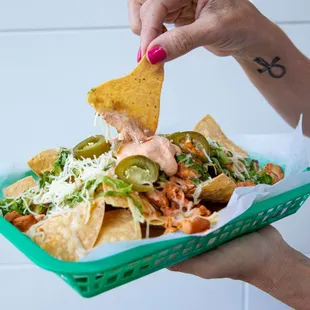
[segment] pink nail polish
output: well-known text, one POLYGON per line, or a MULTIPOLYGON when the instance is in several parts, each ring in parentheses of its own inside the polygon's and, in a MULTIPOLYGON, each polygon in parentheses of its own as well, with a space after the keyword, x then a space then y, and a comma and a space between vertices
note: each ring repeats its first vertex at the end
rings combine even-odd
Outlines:
POLYGON ((167 55, 166 51, 161 47, 160 46, 156 46, 152 48, 147 52, 147 57, 150 63, 152 64, 156 64, 165 60, 167 56, 167 55))
POLYGON ((142 57, 141 52, 141 47, 139 47, 137 55, 137 62, 139 63, 141 59, 141 55, 142 57))

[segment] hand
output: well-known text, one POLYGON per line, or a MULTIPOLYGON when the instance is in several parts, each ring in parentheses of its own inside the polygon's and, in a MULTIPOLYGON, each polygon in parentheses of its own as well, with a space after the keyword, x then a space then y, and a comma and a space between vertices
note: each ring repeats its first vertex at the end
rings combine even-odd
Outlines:
POLYGON ((245 281, 251 283, 256 279, 265 274, 271 277, 273 272, 278 269, 274 268, 279 262, 278 258, 283 261, 283 254, 290 249, 276 229, 270 226, 261 230, 234 240, 211 251, 178 264, 169 268, 172 271, 176 271, 195 275, 199 277, 207 279, 216 278, 228 278, 245 281))
POLYGON ((213 53, 219 56, 226 56, 230 55, 242 57, 252 57, 251 50, 257 51, 256 46, 260 46, 262 42, 268 41, 270 35, 275 31, 279 31, 278 27, 262 15, 249 0, 128 0, 130 24, 133 32, 141 36, 141 46, 138 53, 138 61, 147 51, 147 56, 150 62, 154 64, 174 59, 200 46, 203 46, 213 53), (167 32, 162 34, 162 29, 163 23, 174 24, 176 28, 167 32))

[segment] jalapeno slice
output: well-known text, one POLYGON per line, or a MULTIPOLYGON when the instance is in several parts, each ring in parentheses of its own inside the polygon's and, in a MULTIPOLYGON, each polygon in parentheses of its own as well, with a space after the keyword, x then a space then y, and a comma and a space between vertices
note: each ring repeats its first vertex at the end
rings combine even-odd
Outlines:
POLYGON ((109 151, 111 147, 110 143, 106 141, 105 137, 101 135, 95 135, 97 136, 92 136, 86 139, 78 144, 74 147, 73 151, 75 158, 79 159, 86 158, 92 158, 97 157, 97 158, 104 153, 108 152, 109 151))
POLYGON ((159 170, 158 165, 148 158, 144 156, 139 155, 130 156, 125 158, 116 166, 115 171, 116 175, 122 180, 128 183, 133 185, 133 190, 140 192, 145 192, 149 191, 153 189, 153 183, 157 181, 159 174, 159 170))
POLYGON ((171 140, 185 152, 188 153, 194 154, 201 159, 201 160, 205 162, 209 162, 209 160, 208 156, 210 156, 211 150, 211 148, 206 138, 201 134, 197 132, 193 131, 186 131, 184 132, 177 132, 169 136, 169 140, 171 140))

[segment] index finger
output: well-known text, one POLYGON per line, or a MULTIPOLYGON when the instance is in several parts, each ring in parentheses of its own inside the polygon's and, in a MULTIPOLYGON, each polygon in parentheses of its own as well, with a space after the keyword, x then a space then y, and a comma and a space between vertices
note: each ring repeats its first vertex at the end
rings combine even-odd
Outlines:
POLYGON ((138 2, 134 0, 128 0, 128 10, 130 26, 133 33, 139 35, 141 31, 141 24, 140 15, 141 3, 138 2))
POLYGON ((157 37, 163 32, 163 23, 165 19, 168 14, 168 8, 164 5, 163 1, 159 0, 155 1, 149 0, 142 5, 140 12, 141 26, 141 51, 143 56, 146 51, 149 44, 157 37))

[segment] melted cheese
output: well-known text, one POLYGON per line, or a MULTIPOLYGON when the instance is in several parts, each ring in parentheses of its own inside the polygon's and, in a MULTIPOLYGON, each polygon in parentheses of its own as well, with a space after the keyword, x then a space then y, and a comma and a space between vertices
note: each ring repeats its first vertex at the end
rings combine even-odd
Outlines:
POLYGON ((202 188, 206 185, 211 182, 212 178, 209 178, 209 179, 198 185, 197 186, 193 194, 193 197, 194 205, 200 204, 199 203, 201 200, 199 198, 201 194, 202 190, 202 188))

